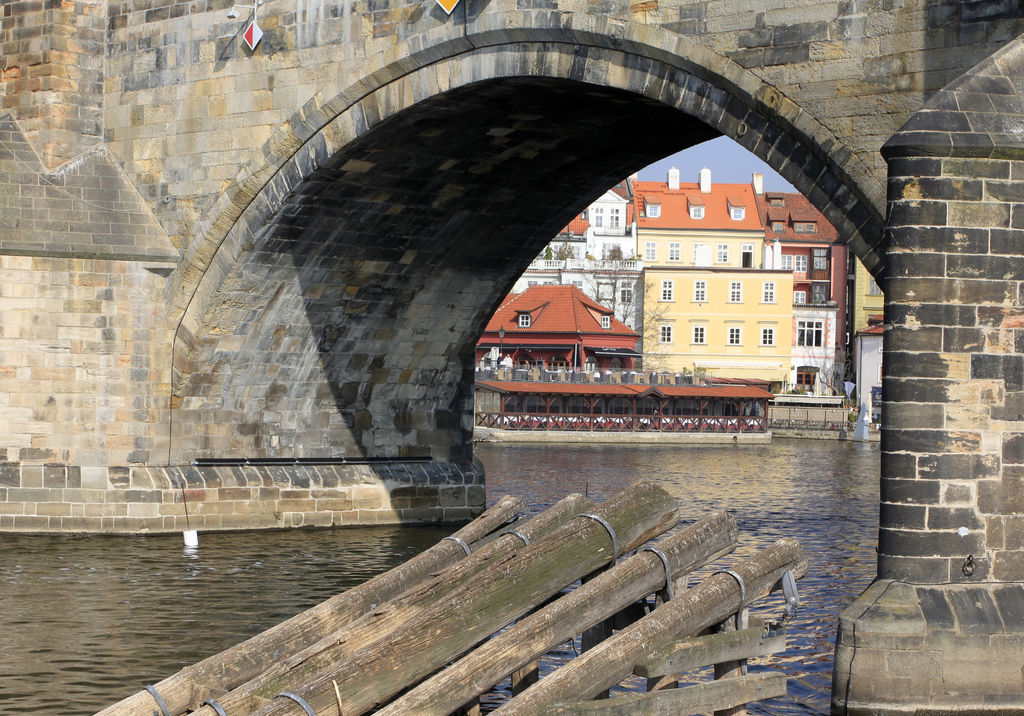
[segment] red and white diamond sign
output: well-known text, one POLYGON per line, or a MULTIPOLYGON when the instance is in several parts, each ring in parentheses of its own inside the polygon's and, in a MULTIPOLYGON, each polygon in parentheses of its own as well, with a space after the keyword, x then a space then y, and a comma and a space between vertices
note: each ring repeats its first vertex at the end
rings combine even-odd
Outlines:
POLYGON ((245 29, 243 36, 245 42, 250 50, 254 50, 259 43, 263 35, 262 30, 254 19, 253 22, 245 29))

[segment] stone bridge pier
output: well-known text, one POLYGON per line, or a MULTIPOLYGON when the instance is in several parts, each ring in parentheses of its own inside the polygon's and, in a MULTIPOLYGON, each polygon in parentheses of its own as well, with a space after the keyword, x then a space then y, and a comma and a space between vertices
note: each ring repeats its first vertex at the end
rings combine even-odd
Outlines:
POLYGON ((430 0, 264 0, 255 11, 265 34, 255 51, 241 42, 252 8, 226 0, 13 0, 0 10, 0 531, 143 532, 460 520, 483 508, 484 476, 472 453, 473 354, 485 321, 520 273, 554 233, 603 189, 654 160, 717 135, 728 135, 779 171, 828 218, 885 289, 887 302, 878 580, 839 617, 832 707, 836 714, 1024 713, 1024 40, 1020 3, 991 0, 600 0, 462 0, 450 15, 430 0))

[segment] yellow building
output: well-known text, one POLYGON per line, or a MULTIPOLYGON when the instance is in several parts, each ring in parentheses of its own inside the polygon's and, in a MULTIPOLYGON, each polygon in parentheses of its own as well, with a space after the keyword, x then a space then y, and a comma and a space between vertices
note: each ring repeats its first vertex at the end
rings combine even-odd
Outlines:
POLYGON ((793 323, 792 315, 793 277, 792 271, 733 268, 668 267, 646 267, 644 310, 645 317, 644 366, 649 370, 684 371, 704 370, 713 376, 723 378, 752 378, 781 383, 789 378, 793 323))
POLYGON ((857 258, 853 258, 854 270, 854 284, 850 298, 851 308, 850 325, 849 330, 854 337, 859 331, 869 327, 869 318, 873 315, 882 315, 884 310, 884 296, 880 288, 869 272, 857 258))
POLYGON ((644 305, 643 338, 644 365, 647 370, 686 371, 705 370, 714 377, 760 379, 782 384, 789 379, 793 330, 793 271, 764 269, 764 230, 758 213, 753 186, 740 184, 711 184, 709 170, 704 169, 696 184, 680 184, 677 170, 670 171, 668 182, 634 182, 638 257, 644 261, 644 305))

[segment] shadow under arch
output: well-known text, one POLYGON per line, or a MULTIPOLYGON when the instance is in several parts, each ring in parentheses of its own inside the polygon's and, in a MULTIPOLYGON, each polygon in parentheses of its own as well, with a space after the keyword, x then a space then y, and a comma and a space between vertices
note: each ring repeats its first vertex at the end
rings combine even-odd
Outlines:
POLYGON ((171 461, 243 451, 251 456, 392 455, 428 454, 441 461, 468 461, 471 430, 472 346, 487 316, 544 242, 601 189, 653 160, 722 133, 731 136, 777 169, 812 200, 867 263, 880 273, 882 224, 875 190, 852 181, 851 166, 862 179, 869 176, 840 144, 778 92, 702 48, 705 62, 729 73, 709 79, 712 70, 691 71, 692 59, 665 62, 665 49, 649 46, 644 53, 547 41, 488 44, 438 60, 384 82, 329 117, 347 98, 304 108, 221 200, 172 283, 169 301, 183 313, 175 341, 171 461), (282 162, 268 148, 299 146, 282 162), (218 426, 237 423, 237 434, 227 436, 218 426), (215 426, 204 413, 220 416, 215 426))

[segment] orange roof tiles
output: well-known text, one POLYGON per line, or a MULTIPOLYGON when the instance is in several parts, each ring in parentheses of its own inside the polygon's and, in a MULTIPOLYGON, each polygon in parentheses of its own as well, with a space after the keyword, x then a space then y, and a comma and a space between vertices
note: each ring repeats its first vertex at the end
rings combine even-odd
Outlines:
POLYGON ((519 294, 510 294, 488 322, 484 332, 493 332, 503 327, 507 334, 515 332, 520 334, 539 333, 598 333, 608 336, 625 336, 635 339, 640 337, 626 325, 614 317, 614 311, 594 301, 573 285, 534 285, 519 294), (519 315, 527 312, 530 316, 530 327, 520 327, 519 315), (610 329, 601 328, 601 316, 610 317, 610 329))
POLYGON ((761 231, 763 227, 752 187, 748 184, 712 184, 710 193, 702 194, 698 183, 680 183, 679 190, 669 190, 667 182, 636 181, 633 185, 638 204, 642 200, 644 205, 661 204, 660 217, 650 217, 647 212, 636 219, 638 227, 650 229, 688 229, 761 231), (706 206, 703 220, 690 218, 689 204, 706 206), (746 208, 744 219, 738 220, 731 219, 729 206, 746 208))
POLYGON ((800 193, 783 193, 771 192, 757 197, 758 209, 759 213, 766 218, 765 227, 765 236, 767 240, 776 240, 810 242, 834 242, 838 240, 838 232, 818 210, 800 193), (814 233, 795 233, 793 222, 815 222, 817 231, 814 233), (771 206, 769 200, 783 200, 784 206, 771 206), (783 231, 775 231, 774 222, 784 222, 783 231))

